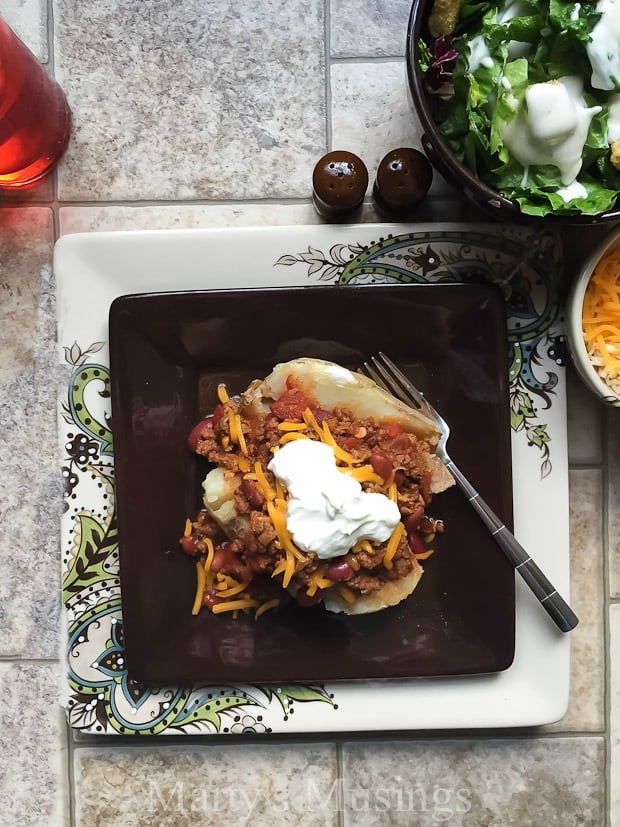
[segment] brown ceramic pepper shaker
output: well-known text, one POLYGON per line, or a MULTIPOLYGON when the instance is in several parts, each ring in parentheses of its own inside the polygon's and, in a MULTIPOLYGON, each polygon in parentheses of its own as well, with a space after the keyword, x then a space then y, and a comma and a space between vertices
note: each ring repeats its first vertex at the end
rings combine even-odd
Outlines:
POLYGON ((425 197, 431 185, 433 176, 432 167, 426 156, 417 150, 406 147, 401 147, 393 150, 386 154, 379 164, 373 190, 373 196, 379 208, 388 213, 401 217, 411 213, 414 209, 425 197))
POLYGON ((327 219, 349 218, 363 203, 369 180, 367 168, 362 160, 353 153, 342 150, 335 150, 323 156, 316 164, 313 173, 313 203, 318 213, 327 219))

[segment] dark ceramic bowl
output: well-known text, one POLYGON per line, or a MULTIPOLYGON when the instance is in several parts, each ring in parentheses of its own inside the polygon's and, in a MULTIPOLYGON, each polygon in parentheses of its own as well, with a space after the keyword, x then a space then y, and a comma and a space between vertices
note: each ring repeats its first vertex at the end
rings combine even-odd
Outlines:
POLYGON ((614 208, 596 216, 574 215, 548 215, 543 218, 522 213, 518 203, 505 197, 481 181, 456 158, 442 136, 432 114, 429 97, 425 91, 422 74, 419 68, 419 37, 428 38, 428 32, 426 22, 434 0, 413 0, 408 26, 406 52, 408 81, 413 105, 423 128, 422 145, 431 163, 446 180, 450 184, 485 212, 500 220, 533 223, 543 220, 557 227, 576 225, 591 225, 620 220, 620 198, 614 208))

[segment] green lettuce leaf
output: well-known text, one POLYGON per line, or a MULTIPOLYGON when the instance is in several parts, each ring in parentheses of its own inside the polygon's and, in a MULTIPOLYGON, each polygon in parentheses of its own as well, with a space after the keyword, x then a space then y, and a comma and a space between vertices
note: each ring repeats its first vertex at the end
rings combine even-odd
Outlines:
POLYGON ((610 209, 620 191, 620 173, 610 162, 610 149, 607 141, 608 93, 590 87, 591 68, 586 48, 592 30, 601 16, 594 3, 575 4, 566 0, 518 0, 514 3, 473 0, 464 0, 454 42, 460 56, 454 71, 454 95, 449 104, 449 111, 441 125, 441 132, 455 154, 475 175, 507 197, 517 200, 525 214, 536 215, 578 213, 592 215, 610 209), (562 187, 559 170, 551 165, 532 167, 526 171, 510 154, 501 135, 523 101, 528 85, 574 75, 583 77, 586 106, 601 105, 602 111, 593 118, 584 147, 582 170, 577 179, 586 190, 586 195, 566 203, 556 191, 562 187), (473 73, 469 73, 469 42, 478 35, 483 37, 493 65, 477 67, 473 73))

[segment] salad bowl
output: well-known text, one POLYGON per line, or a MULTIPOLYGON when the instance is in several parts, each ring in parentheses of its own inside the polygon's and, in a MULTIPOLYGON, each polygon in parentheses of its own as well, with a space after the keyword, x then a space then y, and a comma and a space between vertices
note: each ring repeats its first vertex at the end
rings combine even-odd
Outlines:
MULTIPOLYGON (((456 56, 454 49, 450 55, 451 38, 441 47, 444 51, 435 62, 435 75, 430 84, 427 72, 428 61, 433 59, 428 48, 434 39, 429 30, 428 21, 433 9, 433 0, 413 0, 409 19, 406 50, 408 82, 411 102, 422 125, 422 146, 432 164, 451 186, 459 191, 485 213, 505 221, 537 222, 543 219, 558 227, 574 225, 591 225, 620 220, 620 202, 612 193, 620 190, 620 172, 605 164, 615 186, 610 195, 610 185, 604 193, 600 187, 588 185, 588 197, 583 205, 577 201, 558 203, 564 199, 551 198, 549 203, 541 205, 541 198, 534 195, 530 204, 527 193, 519 192, 519 176, 526 180, 529 171, 533 189, 552 191, 554 170, 549 166, 524 168, 509 167, 508 186, 495 189, 491 182, 499 165, 497 153, 488 159, 492 174, 483 176, 472 159, 472 141, 465 141, 462 150, 454 149, 442 132, 441 122, 450 117, 456 105, 472 107, 472 99, 459 101, 459 96, 468 95, 466 83, 458 83, 455 91, 451 85, 456 56), (544 176, 548 172, 550 176, 547 183, 544 176), (468 163, 463 159, 469 154, 468 163)), ((585 179, 595 178, 603 162, 603 136, 606 112, 597 121, 593 121, 583 152, 584 170, 594 156, 598 159, 589 165, 595 176, 586 173, 585 179), (589 147, 591 143, 598 144, 598 149, 589 147)), ((543 76, 531 57, 525 59, 533 63, 526 71, 529 76, 524 83, 555 80, 563 75, 567 59, 564 51, 564 65, 560 60, 555 68, 549 61, 544 66, 551 66, 549 77, 543 76)), ((518 22, 532 20, 537 7, 526 0, 516 0, 501 7, 504 13, 507 8, 520 4, 518 22)), ((462 4, 462 14, 471 14, 469 20, 482 19, 484 12, 499 5, 495 2, 481 5, 462 4)), ((510 89, 509 79, 497 75, 490 59, 487 65, 496 88, 510 89)), ((488 100, 494 98, 496 91, 485 95, 481 84, 479 98, 483 121, 490 111, 488 100)), ((481 42, 476 25, 467 23, 471 38, 476 40, 475 49, 481 42)), ((582 53, 574 68, 575 75, 584 73, 584 58, 582 53)), ((588 38, 585 21, 579 35, 583 40, 588 38)), ((463 75, 462 60, 458 60, 456 71, 463 75)), ((589 104, 588 81, 586 77, 584 86, 589 104)), ((563 34, 558 49, 565 49, 563 34)), ((532 34, 524 33, 523 39, 532 38, 532 34)), ((497 101, 502 100, 500 89, 497 101)), ((462 31, 458 27, 455 37, 462 31)))

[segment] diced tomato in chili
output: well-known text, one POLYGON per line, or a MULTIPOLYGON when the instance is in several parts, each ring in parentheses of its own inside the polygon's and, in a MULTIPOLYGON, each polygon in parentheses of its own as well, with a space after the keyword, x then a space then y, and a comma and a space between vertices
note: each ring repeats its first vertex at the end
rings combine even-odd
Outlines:
POLYGON ((343 447, 347 450, 351 450, 357 447, 360 441, 354 436, 350 436, 343 439, 342 442, 343 447))
POLYGON ((303 419, 303 411, 308 408, 312 408, 313 401, 300 390, 297 388, 289 388, 275 401, 269 406, 272 413, 281 421, 287 420, 300 421, 303 419))
POLYGON ((387 423, 383 429, 388 437, 393 438, 398 436, 403 433, 403 429, 399 424, 395 423, 387 423))

